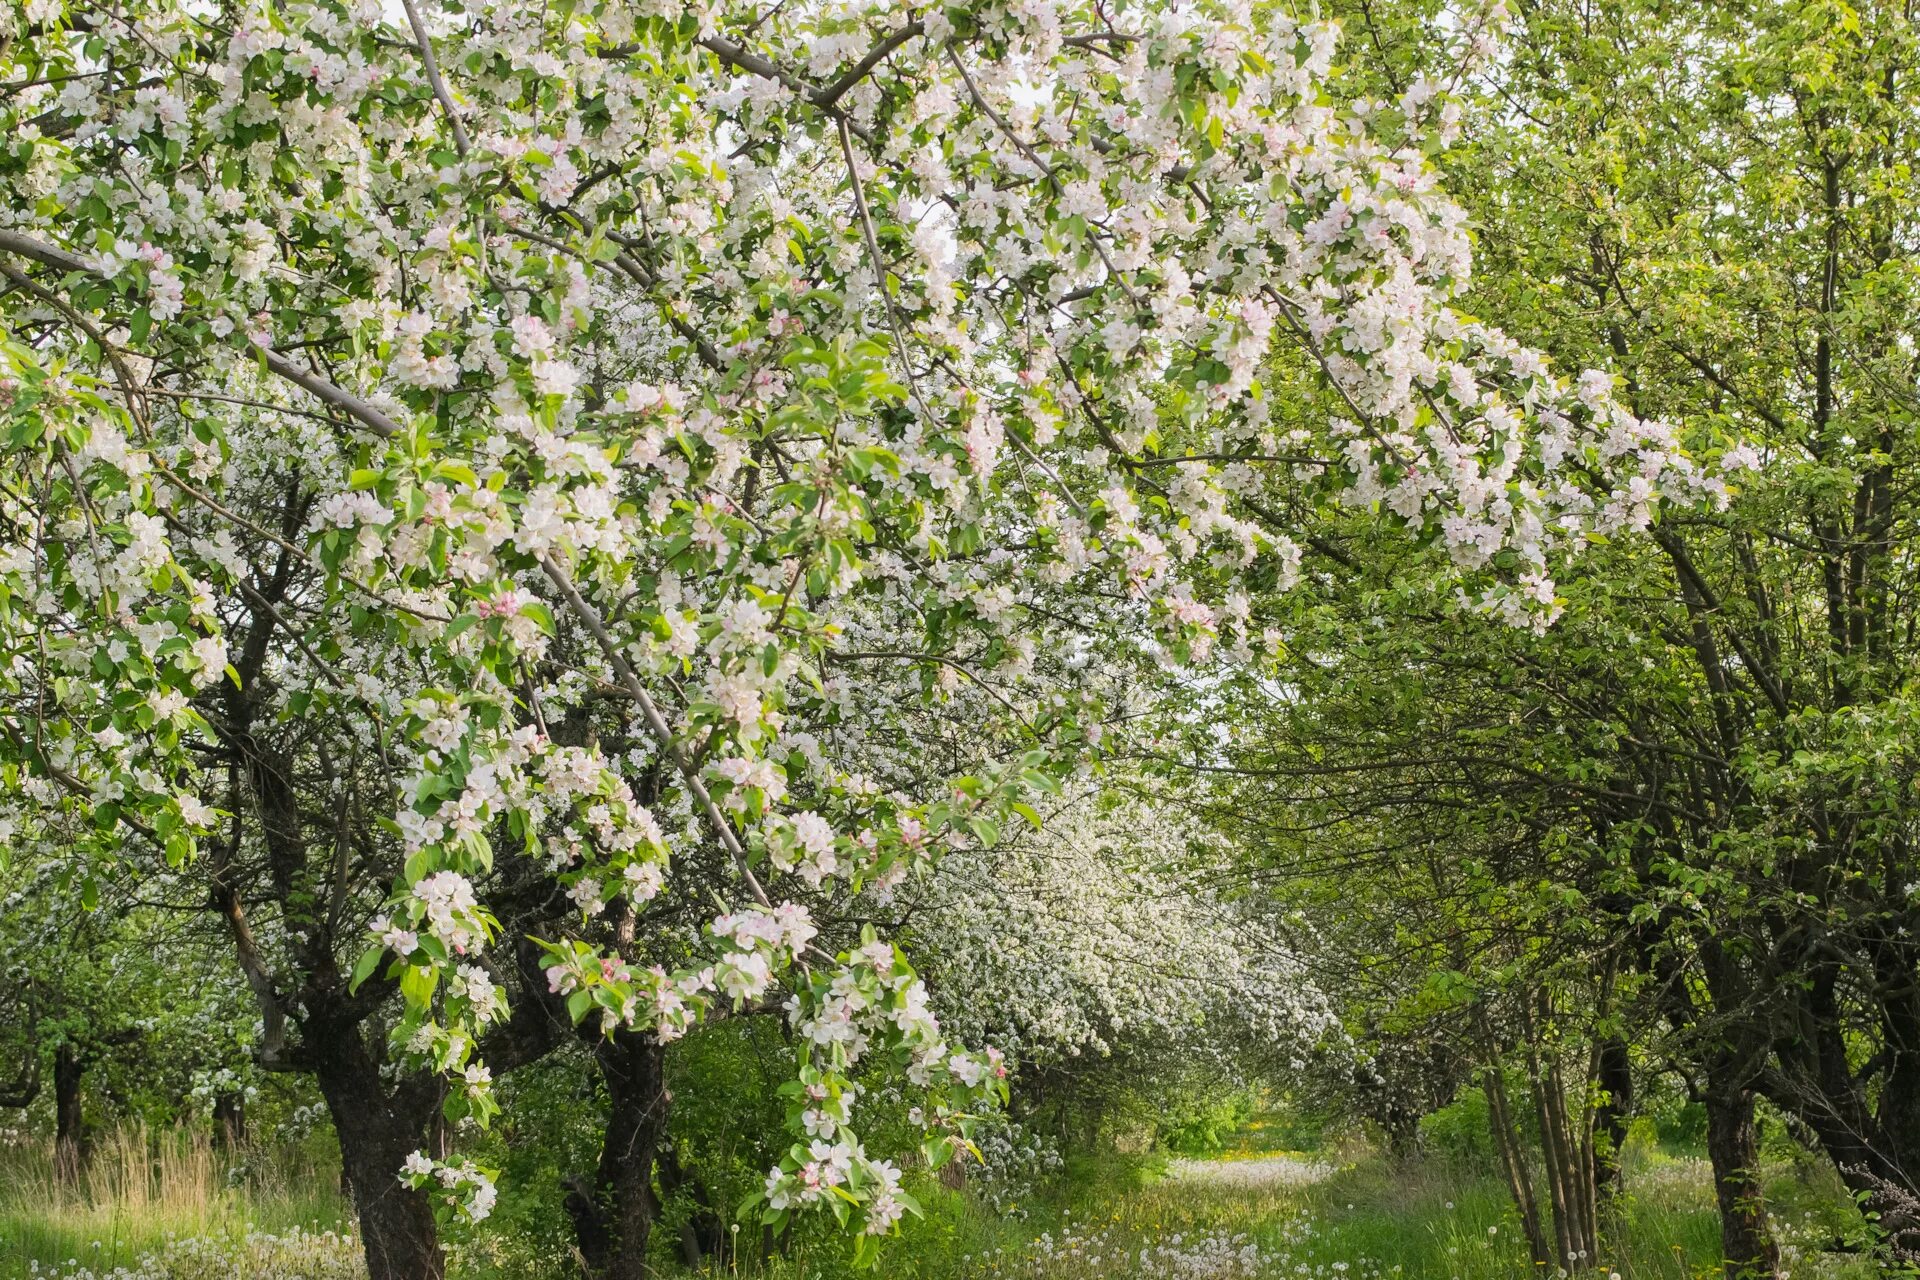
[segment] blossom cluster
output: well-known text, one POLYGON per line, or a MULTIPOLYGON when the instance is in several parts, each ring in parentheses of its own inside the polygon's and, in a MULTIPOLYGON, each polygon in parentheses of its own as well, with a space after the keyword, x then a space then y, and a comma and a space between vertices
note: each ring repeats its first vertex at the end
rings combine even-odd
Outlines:
POLYGON ((479 1222, 490 1216, 497 1199, 494 1171, 481 1169, 468 1160, 455 1163, 431 1158, 424 1151, 410 1153, 398 1175, 399 1181, 410 1187, 438 1186, 468 1221, 479 1222))

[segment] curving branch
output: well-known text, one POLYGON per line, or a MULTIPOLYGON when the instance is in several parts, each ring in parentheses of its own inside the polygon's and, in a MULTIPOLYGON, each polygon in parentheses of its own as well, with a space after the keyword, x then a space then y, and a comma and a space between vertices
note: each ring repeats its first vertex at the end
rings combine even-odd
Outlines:
MULTIPOLYGON (((281 354, 257 342, 255 347, 268 369, 279 377, 300 387, 324 403, 346 414, 385 439, 403 434, 400 426, 368 402, 313 372, 301 368, 281 354)), ((80 273, 104 280, 108 278, 97 266, 68 251, 10 230, 0 229, 0 251, 70 273, 80 273)), ((44 299, 48 296, 45 290, 35 285, 34 290, 44 299)))

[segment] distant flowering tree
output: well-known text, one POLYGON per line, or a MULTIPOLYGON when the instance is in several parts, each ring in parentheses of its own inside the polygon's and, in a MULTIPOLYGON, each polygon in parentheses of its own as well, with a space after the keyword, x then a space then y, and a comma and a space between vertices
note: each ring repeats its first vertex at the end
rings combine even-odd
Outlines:
MULTIPOLYGON (((1442 539, 1485 610, 1524 625, 1554 616, 1553 556, 1720 489, 1659 424, 1627 414, 1600 373, 1560 379, 1539 356, 1448 306, 1468 281, 1468 236, 1427 161, 1459 126, 1441 81, 1357 113, 1326 96, 1337 31, 1246 4, 688 5, 403 2, 404 26, 377 0, 30 2, 0 38, 0 442, 0 742, 14 833, 51 849, 139 843, 176 863, 263 848, 304 987, 280 990, 230 892, 222 909, 268 1025, 318 1034, 388 991, 405 1002, 390 1051, 449 1082, 447 1114, 484 1123, 494 1109, 481 1042, 512 1013, 493 964, 502 916, 475 886, 516 866, 550 877, 577 909, 546 946, 547 981, 576 1019, 671 1038, 716 1009, 781 999, 801 1046, 794 1088, 824 1116, 767 1178, 768 1213, 827 1208, 858 1234, 863 1258, 910 1206, 895 1166, 859 1144, 850 1071, 890 1059, 926 1090, 927 1158, 945 1159, 996 1082, 992 1058, 947 1043, 903 954, 880 937, 828 953, 797 889, 894 882, 943 850, 985 847, 1101 740, 1101 687, 1035 662, 1105 638, 1170 661, 1256 660, 1274 646, 1235 579, 1294 575, 1288 504, 1343 496, 1442 539), (995 688, 1023 750, 912 794, 874 784, 820 732, 869 663, 995 688), (700 954, 680 968, 629 966, 607 912, 631 921, 707 846, 733 868, 700 954), (1284 349, 1317 363, 1346 414, 1329 423, 1276 418, 1261 372, 1284 349), (381 865, 384 906, 358 959, 334 966, 350 876, 381 865), (617 705, 639 739, 614 749, 556 731, 584 706, 617 705)), ((438 1272, 430 1222, 356 1181, 375 1276, 438 1272)), ((405 1180, 451 1188, 477 1216, 493 1196, 485 1171, 419 1156, 405 1180)), ((1499 5, 1461 15, 1462 60, 1485 51, 1499 5)))
POLYGON ((944 1027, 966 1040, 994 1043, 1024 1068, 1064 1070, 1076 1059, 1098 1060, 1122 1053, 1136 1071, 1174 1063, 1230 1080, 1236 1071, 1303 1068, 1318 1049, 1345 1049, 1337 1017, 1299 954, 1308 932, 1286 937, 1269 901, 1216 893, 1217 886, 1241 883, 1234 851, 1196 820, 1115 788, 1064 799, 1047 808, 1044 829, 1010 838, 994 848, 951 852, 898 906, 913 920, 910 950, 928 977, 944 1027), (974 998, 980 990, 997 993, 991 1002, 974 998))

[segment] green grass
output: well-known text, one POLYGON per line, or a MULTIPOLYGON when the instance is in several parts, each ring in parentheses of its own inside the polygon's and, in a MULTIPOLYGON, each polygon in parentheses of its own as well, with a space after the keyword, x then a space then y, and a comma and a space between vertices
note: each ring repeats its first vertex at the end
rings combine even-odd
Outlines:
MULTIPOLYGON (((881 1269, 886 1276, 931 1280, 1323 1280, 1513 1280, 1534 1274, 1505 1185, 1489 1173, 1429 1162, 1398 1167, 1371 1155, 1330 1170, 1314 1182, 1261 1182, 1262 1163, 1290 1159, 1265 1147, 1257 1132, 1198 1169, 1180 1162, 1079 1162, 1052 1191, 1017 1207, 1014 1216, 992 1214, 968 1197, 932 1192, 925 1200, 929 1214, 890 1245, 881 1269)), ((1596 1274, 1632 1280, 1703 1280, 1720 1275, 1718 1221, 1705 1162, 1640 1149, 1631 1153, 1627 1192, 1613 1221, 1613 1243, 1596 1274)), ((1874 1269, 1857 1255, 1824 1253, 1820 1249, 1859 1225, 1837 1184, 1781 1168, 1769 1186, 1789 1270, 1796 1280, 1868 1280, 1874 1269)), ((843 1266, 843 1248, 825 1239, 796 1247, 791 1257, 736 1270, 771 1280, 836 1280, 853 1274, 843 1266)))
POLYGON ((250 1233, 286 1234, 294 1230, 339 1231, 351 1226, 350 1210, 338 1192, 337 1172, 302 1151, 260 1152, 239 1169, 200 1137, 176 1133, 152 1134, 135 1127, 109 1135, 97 1143, 77 1184, 55 1177, 50 1150, 43 1144, 0 1149, 0 1278, 30 1275, 36 1265, 43 1271, 105 1271, 129 1267, 181 1240, 204 1239, 238 1252, 250 1233))
MULTIPOLYGON (((1077 1159, 1054 1185, 997 1211, 966 1191, 919 1187, 926 1214, 887 1247, 879 1273, 891 1280, 1281 1280, 1517 1280, 1532 1273, 1504 1186, 1488 1172, 1436 1162, 1396 1166, 1365 1152, 1343 1164, 1283 1152, 1273 1130, 1255 1124, 1236 1137, 1222 1160, 1196 1162, 1143 1158, 1077 1159)), ((44 1274, 99 1276, 161 1253, 139 1276, 170 1280, 245 1274, 307 1280, 352 1276, 355 1251, 337 1242, 289 1247, 248 1234, 337 1229, 349 1224, 331 1167, 300 1152, 258 1159, 236 1184, 225 1161, 201 1140, 127 1132, 102 1144, 78 1188, 54 1180, 44 1150, 0 1151, 0 1278, 44 1274), (207 1246, 171 1244, 193 1237, 207 1246)), ((1599 1278, 1617 1271, 1624 1280, 1705 1280, 1719 1275, 1718 1226, 1705 1162, 1636 1145, 1630 1150, 1626 1186, 1599 1278)), ((1859 1232, 1859 1220, 1832 1178, 1806 1163, 1770 1171, 1769 1194, 1794 1280, 1867 1280, 1873 1271, 1856 1255, 1824 1253, 1825 1246, 1859 1232)), ((845 1240, 816 1227, 797 1234, 787 1256, 730 1266, 728 1273, 771 1280, 851 1280, 845 1240)), ((524 1251, 489 1249, 484 1228, 456 1251, 456 1277, 537 1280, 524 1251)), ((673 1274, 670 1233, 659 1233, 662 1274, 673 1274)))
MULTIPOLYGON (((1504 1184, 1487 1175, 1436 1164, 1394 1168, 1374 1161, 1347 1169, 1304 1192, 1299 1201, 1317 1224, 1313 1261, 1365 1260, 1385 1274, 1458 1277, 1462 1280, 1493 1280, 1533 1273, 1516 1212, 1504 1184)), ((1684 1179, 1660 1179, 1658 1194, 1629 1192, 1618 1211, 1601 1274, 1616 1270, 1629 1280, 1680 1279, 1719 1271, 1718 1221, 1702 1171, 1688 1167, 1684 1179)), ((1629 1174, 1651 1174, 1645 1165, 1629 1174)))

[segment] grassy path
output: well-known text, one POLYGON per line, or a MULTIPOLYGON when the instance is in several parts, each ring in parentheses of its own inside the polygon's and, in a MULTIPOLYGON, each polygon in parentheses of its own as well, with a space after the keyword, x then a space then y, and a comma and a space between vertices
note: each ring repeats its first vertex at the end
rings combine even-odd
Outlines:
MULTIPOLYGON (((1241 1159, 1171 1162, 1162 1176, 1122 1186, 1085 1186, 1020 1244, 1010 1244, 973 1258, 958 1271, 912 1269, 912 1273, 986 1280, 1291 1280, 1507 1280, 1534 1274, 1503 1187, 1489 1177, 1436 1165, 1396 1168, 1375 1159, 1344 1167, 1279 1153, 1253 1153, 1241 1159)), ((1591 1274, 1628 1280, 1698 1280, 1719 1275, 1718 1224, 1704 1163, 1643 1152, 1633 1158, 1616 1251, 1591 1274)), ((1834 1202, 1828 1189, 1785 1172, 1771 1187, 1789 1271, 1798 1280, 1865 1280, 1872 1270, 1854 1255, 1821 1253, 1844 1224, 1845 1206, 1834 1202)))

